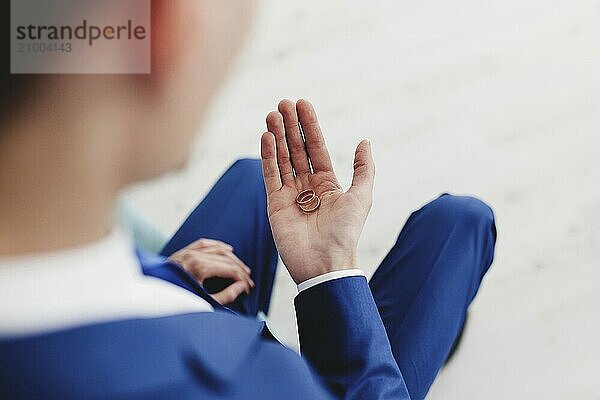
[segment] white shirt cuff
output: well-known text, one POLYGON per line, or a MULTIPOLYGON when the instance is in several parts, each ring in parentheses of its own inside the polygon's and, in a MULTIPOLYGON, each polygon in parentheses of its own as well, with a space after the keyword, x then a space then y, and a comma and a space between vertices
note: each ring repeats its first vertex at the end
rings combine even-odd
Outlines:
POLYGON ((301 283, 297 286, 299 292, 301 292, 308 289, 325 282, 337 279, 354 276, 366 276, 362 270, 358 269, 350 269, 344 270, 335 271, 323 274, 307 280, 301 283))

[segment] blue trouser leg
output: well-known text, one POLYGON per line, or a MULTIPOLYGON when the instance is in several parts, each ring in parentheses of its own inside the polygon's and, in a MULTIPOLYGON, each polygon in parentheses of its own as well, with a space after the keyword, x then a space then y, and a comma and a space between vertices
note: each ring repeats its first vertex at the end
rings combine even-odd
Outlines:
MULTIPOLYGON (((160 253, 164 256, 168 256, 200 238, 216 239, 232 245, 235 253, 252 271, 251 276, 257 285, 248 296, 244 295, 228 306, 232 310, 247 315, 256 315, 259 311, 268 312, 271 295, 278 258, 266 212, 266 195, 262 176, 260 160, 244 159, 236 162, 217 182, 206 197, 189 216, 160 253)), ((222 286, 228 282, 216 282, 212 280, 212 286, 222 286)), ((208 281, 206 288, 211 291, 208 281)))
POLYGON ((412 399, 417 400, 424 398, 446 358, 463 325, 468 307, 478 291, 482 278, 492 263, 496 234, 493 213, 487 205, 474 198, 444 195, 411 215, 394 246, 371 279, 370 286, 388 334, 395 358, 403 374, 412 399))
MULTIPOLYGON (((389 338, 395 358, 403 374, 413 400, 423 399, 447 356, 462 326, 468 307, 478 290, 481 280, 492 262, 496 235, 492 211, 487 205, 473 198, 444 195, 411 215, 394 246, 371 279, 370 285, 389 338)), ((230 306, 233 310, 248 315, 255 315, 259 311, 268 312, 277 259, 266 211, 266 199, 259 160, 239 160, 225 173, 202 202, 192 213, 162 251, 162 255, 167 256, 200 238, 211 238, 229 243, 235 248, 235 252, 252 270, 252 277, 257 285, 249 296, 244 296, 230 306)), ((177 271, 159 270, 171 268, 167 263, 151 273, 185 287, 191 286, 174 275, 177 271)))

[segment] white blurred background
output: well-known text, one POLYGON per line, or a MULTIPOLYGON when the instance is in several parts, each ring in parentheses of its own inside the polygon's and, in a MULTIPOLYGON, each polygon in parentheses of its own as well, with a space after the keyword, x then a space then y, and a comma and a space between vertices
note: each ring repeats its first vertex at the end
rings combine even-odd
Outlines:
MULTIPOLYGON (((600 399, 600 264, 600 0, 547 1, 537 0, 376 1, 320 0, 288 1, 263 0, 248 43, 207 120, 187 171, 132 189, 127 196, 166 232, 173 232, 229 164, 240 156, 258 156, 258 138, 264 130, 264 117, 283 98, 306 98, 315 102, 341 182, 350 183, 353 149, 362 137, 372 139, 378 170, 375 204, 360 245, 360 266, 371 274, 390 248, 410 212, 444 191, 475 195, 489 202, 496 212, 499 237, 496 260, 472 309, 470 324, 458 356, 440 375, 427 399, 600 399)), ((297 291, 283 268, 279 270, 270 317, 281 338, 297 347, 292 300, 297 291)))

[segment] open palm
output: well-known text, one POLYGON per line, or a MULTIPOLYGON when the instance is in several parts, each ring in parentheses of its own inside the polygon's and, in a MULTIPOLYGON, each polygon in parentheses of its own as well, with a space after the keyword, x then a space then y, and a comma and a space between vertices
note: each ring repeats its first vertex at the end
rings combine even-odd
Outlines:
POLYGON ((335 175, 329 154, 314 109, 308 101, 300 100, 297 104, 285 99, 279 105, 279 111, 270 113, 267 118, 268 132, 263 135, 261 149, 263 164, 263 173, 267 193, 269 217, 276 245, 283 261, 295 282, 299 283, 311 278, 328 272, 356 267, 356 249, 359 238, 371 206, 374 175, 374 166, 369 141, 363 141, 358 145, 355 156, 353 182, 349 190, 344 192, 335 175), (316 212, 304 213, 296 203, 297 194, 306 189, 313 189, 322 201, 316 212))

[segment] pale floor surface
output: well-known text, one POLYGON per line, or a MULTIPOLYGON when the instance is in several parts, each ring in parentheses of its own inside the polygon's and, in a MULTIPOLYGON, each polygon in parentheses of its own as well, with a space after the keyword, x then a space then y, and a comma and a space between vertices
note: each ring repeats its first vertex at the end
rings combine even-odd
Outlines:
MULTIPOLYGON (((457 358, 438 378, 428 398, 448 400, 459 399, 600 399, 600 270, 597 259, 600 248, 600 134, 600 4, 597 0, 553 1, 419 1, 263 1, 250 41, 212 111, 187 171, 131 190, 130 196, 160 227, 171 232, 234 158, 257 155, 259 135, 264 131, 264 116, 283 98, 308 98, 316 103, 341 182, 349 183, 354 145, 365 136, 372 140, 378 166, 375 204, 360 245, 360 266, 371 274, 385 255, 410 212, 444 191, 477 195, 491 204, 496 212, 499 236, 495 263, 472 310, 472 320, 457 358)), ((283 269, 278 275, 271 317, 281 337, 295 346, 296 340, 292 301, 296 289, 283 269)))

